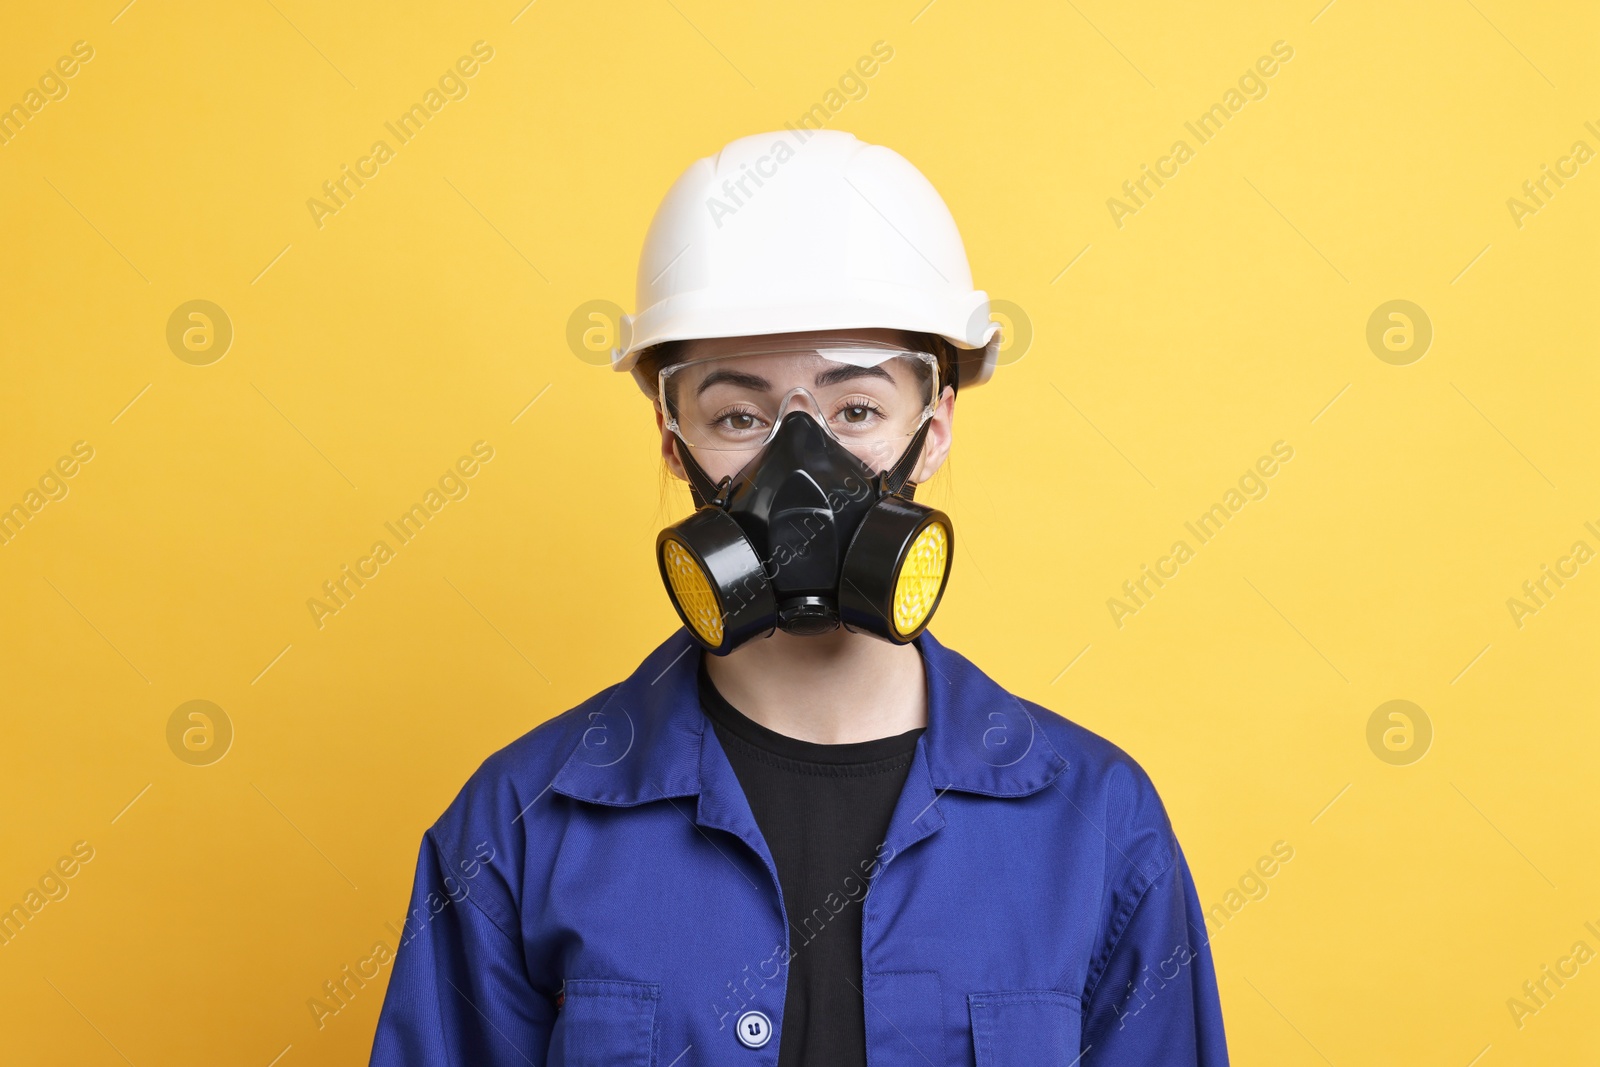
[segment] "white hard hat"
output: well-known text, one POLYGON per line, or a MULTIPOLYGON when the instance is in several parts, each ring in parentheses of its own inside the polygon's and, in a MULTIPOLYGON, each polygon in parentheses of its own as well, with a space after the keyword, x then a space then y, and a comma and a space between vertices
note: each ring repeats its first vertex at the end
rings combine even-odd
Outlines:
POLYGON ((631 372, 647 395, 655 396, 656 383, 644 381, 636 365, 641 351, 665 341, 873 327, 905 330, 942 336, 959 350, 953 374, 958 389, 986 382, 995 367, 1001 342, 999 322, 991 322, 988 293, 974 289, 964 247, 953 217, 935 189, 913 165, 888 147, 869 145, 843 131, 792 129, 744 137, 690 166, 672 186, 654 216, 641 253, 637 281, 637 314, 623 317, 620 346, 611 351, 613 369, 631 372))

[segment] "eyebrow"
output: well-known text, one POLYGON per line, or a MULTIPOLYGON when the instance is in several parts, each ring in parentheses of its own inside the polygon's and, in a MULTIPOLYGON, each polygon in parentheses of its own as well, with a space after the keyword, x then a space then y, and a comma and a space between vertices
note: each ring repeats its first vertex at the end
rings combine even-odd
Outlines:
POLYGON ((821 387, 863 376, 877 377, 893 382, 893 376, 880 365, 872 366, 841 365, 819 373, 816 377, 814 383, 817 387, 821 387))
POLYGON ((758 375, 742 371, 727 369, 717 369, 703 379, 696 388, 696 397, 715 385, 727 383, 755 390, 768 390, 772 387, 768 380, 758 375))
MULTIPOLYGON (((730 369, 719 369, 706 376, 696 387, 697 397, 713 386, 726 383, 754 390, 771 390, 771 384, 768 379, 748 372, 730 369)), ((814 386, 820 388, 859 377, 876 377, 893 382, 893 376, 881 366, 869 366, 840 365, 820 372, 814 378, 814 386)))

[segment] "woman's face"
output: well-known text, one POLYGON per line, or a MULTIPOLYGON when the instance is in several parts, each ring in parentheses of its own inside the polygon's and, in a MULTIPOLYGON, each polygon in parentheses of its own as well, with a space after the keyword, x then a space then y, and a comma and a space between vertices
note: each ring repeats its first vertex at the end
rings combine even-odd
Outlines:
MULTIPOLYGON (((670 385, 671 402, 680 426, 674 435, 658 402, 656 414, 663 458, 677 477, 685 478, 678 435, 690 443, 696 460, 714 482, 736 474, 758 453, 783 399, 799 388, 809 395, 793 397, 787 410, 805 410, 827 426, 841 443, 875 471, 891 467, 909 443, 926 405, 927 389, 916 362, 902 358, 870 368, 853 368, 802 350, 748 354, 753 344, 771 348, 776 341, 791 342, 796 350, 819 340, 888 344, 918 349, 914 335, 887 328, 796 333, 777 336, 700 339, 684 342, 670 385)), ((953 389, 942 384, 912 482, 922 483, 939 469, 949 451, 953 414, 953 389)))

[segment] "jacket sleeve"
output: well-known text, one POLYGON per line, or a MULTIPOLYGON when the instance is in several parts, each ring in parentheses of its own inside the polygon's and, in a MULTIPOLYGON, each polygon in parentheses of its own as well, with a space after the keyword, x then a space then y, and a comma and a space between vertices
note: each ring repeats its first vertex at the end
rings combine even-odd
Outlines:
POLYGON ((1083 1066, 1093 1067, 1226 1067, 1228 1060, 1215 973, 1202 912, 1190 871, 1180 848, 1172 841, 1172 861, 1152 879, 1139 874, 1123 893, 1114 894, 1110 926, 1111 948, 1084 1002, 1083 1066))
POLYGON ((492 847, 466 856, 448 854, 431 829, 423 838, 409 911, 377 1028, 370 1063, 374 1067, 544 1067, 555 1015, 554 1003, 530 983, 514 910, 496 896, 497 879, 492 847))

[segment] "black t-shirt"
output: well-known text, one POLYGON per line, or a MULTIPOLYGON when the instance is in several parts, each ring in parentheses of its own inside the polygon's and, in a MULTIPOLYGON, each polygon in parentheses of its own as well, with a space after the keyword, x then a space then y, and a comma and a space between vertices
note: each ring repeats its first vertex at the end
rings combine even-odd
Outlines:
POLYGON ((713 686, 702 660, 699 670, 699 698, 744 792, 776 865, 789 927, 790 960, 777 1067, 866 1067, 865 1026, 861 955, 861 901, 876 874, 881 845, 908 771, 921 727, 893 736, 856 743, 821 744, 788 737, 755 722, 729 704, 713 686))

